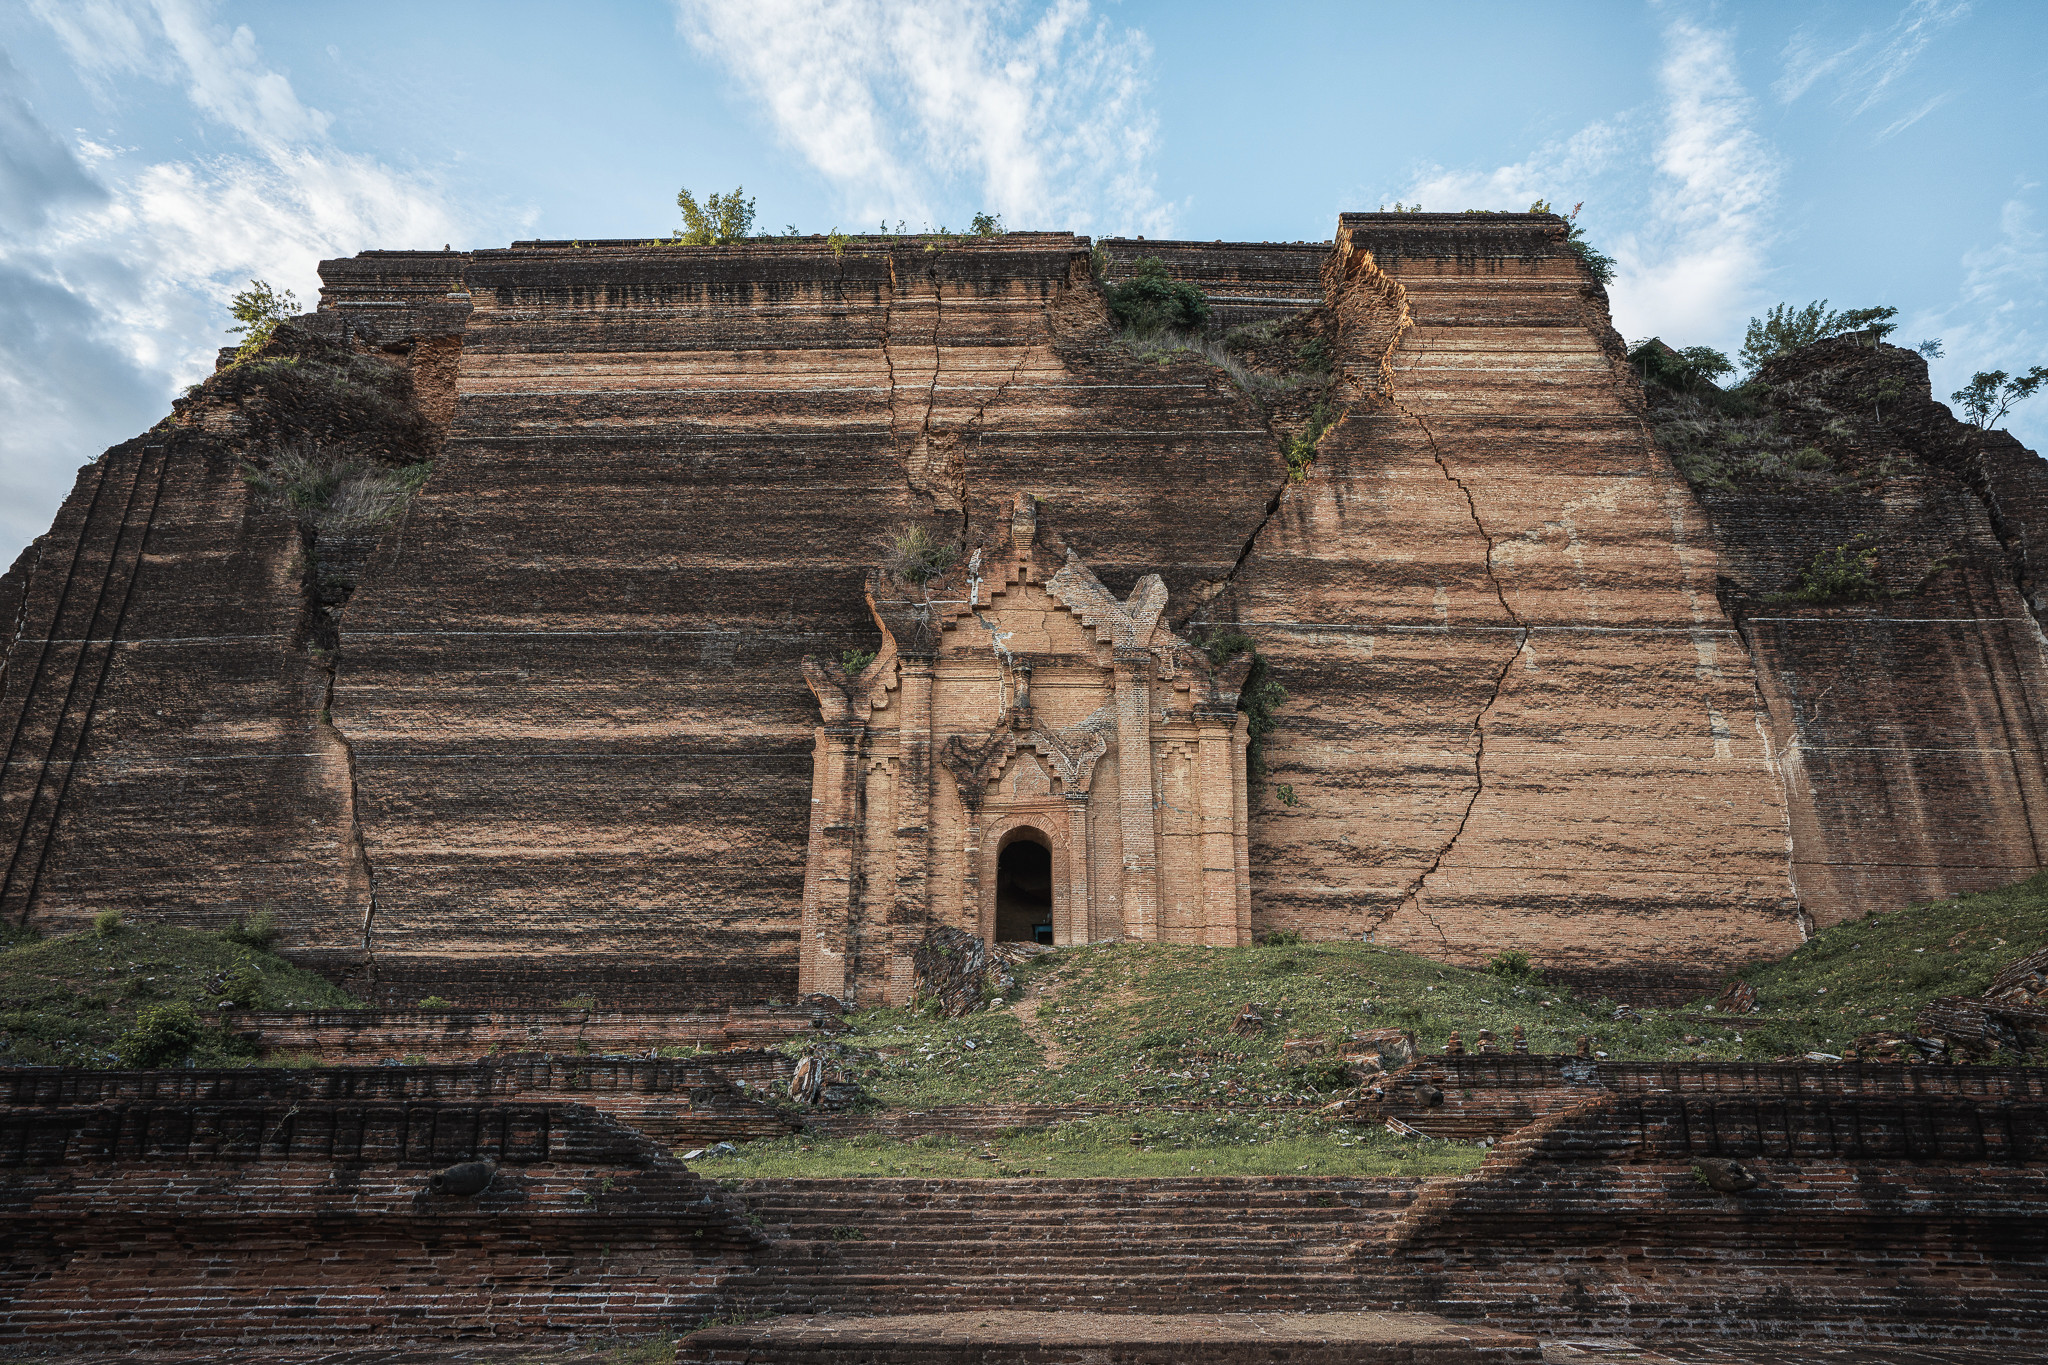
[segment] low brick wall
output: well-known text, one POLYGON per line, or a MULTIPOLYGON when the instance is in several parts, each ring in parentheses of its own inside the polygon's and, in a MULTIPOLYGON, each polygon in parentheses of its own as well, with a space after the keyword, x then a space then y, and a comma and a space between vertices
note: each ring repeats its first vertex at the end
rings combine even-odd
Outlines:
POLYGON ((718 1310, 722 1284, 764 1252, 740 1210, 647 1139, 584 1105, 303 1100, 280 1095, 259 1101, 126 1101, 88 1107, 17 1107, 0 1113, 0 1341, 25 1344, 231 1348, 320 1342, 664 1330, 718 1310), (466 1199, 431 1192, 433 1170, 475 1159, 500 1163, 487 1190, 466 1199))
POLYGON ((672 1046, 712 1050, 770 1047, 791 1038, 842 1027, 835 1011, 804 1006, 734 1006, 679 1011, 551 1009, 368 1009, 242 1012, 234 1016, 235 1030, 264 1054, 311 1054, 325 1061, 384 1060, 466 1061, 499 1052, 611 1053, 638 1054, 672 1046))
POLYGON ((1868 1063, 1626 1062, 1559 1055, 1509 1054, 1430 1055, 1380 1081, 1384 1101, 1359 1105, 1356 1118, 1394 1117, 1434 1137, 1469 1141, 1503 1137, 1599 1093, 1813 1097, 1832 1096, 1948 1098, 1962 1100, 2048 1102, 2048 1069, 2017 1067, 1937 1066, 1868 1063), (1422 1104, 1414 1097, 1420 1084, 1442 1092, 1439 1105, 1422 1104))
POLYGON ((1511 1139, 1472 1176, 1436 1185, 1401 1216, 1388 1240, 1359 1246, 1361 1275, 1383 1280, 1390 1301, 1510 1327, 1637 1334, 1853 1334, 1865 1338, 2042 1339, 2048 1328, 2048 1110, 2040 1101, 1895 1095, 1609 1094, 1555 1114, 1511 1139), (1699 1162, 1735 1159, 1757 1185, 1722 1194, 1695 1174, 1699 1162))
POLYGON ((799 1123, 771 1105, 743 1093, 731 1074, 712 1064, 724 1055, 741 1059, 735 1070, 768 1073, 755 1083, 767 1086, 778 1069, 787 1075, 787 1058, 751 1051, 687 1060, 621 1059, 517 1055, 458 1066, 195 1069, 104 1071, 67 1068, 0 1068, 0 1105, 9 1109, 162 1104, 245 1104, 273 1097, 295 1103, 521 1102, 586 1104, 654 1141, 671 1147, 784 1135, 797 1129, 799 1123))

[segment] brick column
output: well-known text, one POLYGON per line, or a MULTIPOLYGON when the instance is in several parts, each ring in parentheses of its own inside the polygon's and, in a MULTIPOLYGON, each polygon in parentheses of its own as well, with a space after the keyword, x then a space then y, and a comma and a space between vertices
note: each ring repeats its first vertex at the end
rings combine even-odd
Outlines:
POLYGON ((1235 817, 1234 822, 1233 849, 1236 874, 1235 896, 1236 900, 1237 946, 1246 946, 1252 942, 1251 908, 1251 886, 1248 850, 1249 777, 1248 773, 1249 719, 1241 713, 1234 716, 1232 731, 1234 759, 1232 778, 1235 817))
POLYGON ((1122 897, 1125 936, 1143 941, 1158 940, 1157 832, 1150 723, 1150 675, 1155 665, 1149 649, 1118 647, 1115 652, 1116 694, 1118 729, 1119 824, 1122 844, 1122 897))
POLYGON ((1068 903, 1065 926, 1068 943, 1087 943, 1094 937, 1090 891, 1090 871, 1092 852, 1089 824, 1088 792, 1069 789, 1064 792, 1067 813, 1068 903))
POLYGON ((933 860, 931 817, 933 771, 931 716, 934 659, 926 656, 900 659, 900 775, 897 789, 895 883, 888 919, 889 961, 885 1001, 893 1006, 908 1003, 912 989, 912 955, 930 920, 929 870, 933 860))
POLYGON ((1238 944, 1236 840, 1238 793, 1233 771, 1234 730, 1228 718, 1198 715, 1199 741, 1198 793, 1201 866, 1201 942, 1211 946, 1234 946, 1238 944))
POLYGON ((865 727, 857 724, 836 726, 820 725, 815 730, 809 857, 806 862, 799 963, 799 993, 845 997, 852 882, 858 854, 861 773, 860 750, 865 727))

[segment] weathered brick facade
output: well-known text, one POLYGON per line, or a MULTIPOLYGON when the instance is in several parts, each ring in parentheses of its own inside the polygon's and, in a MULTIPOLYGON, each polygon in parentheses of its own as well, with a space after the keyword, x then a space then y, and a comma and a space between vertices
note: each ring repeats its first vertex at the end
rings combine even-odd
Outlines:
MULTIPOLYGON (((896 759, 894 827, 829 822, 825 870, 806 884, 816 788, 858 799, 819 768, 818 713, 801 662, 881 645, 865 587, 883 538, 916 525, 967 555, 1001 543, 1019 492, 1043 499, 1050 526, 1119 605, 1157 574, 1160 632, 1249 631, 1289 695, 1241 814, 1222 808, 1234 751, 1155 676, 1152 725, 1195 727, 1152 779, 1154 866, 1144 871, 1143 782, 1125 790, 1056 877, 1052 934, 1230 941, 1274 929, 1378 939, 1464 961, 1516 946, 1568 980, 1687 990, 1871 903, 2005 880, 2038 864, 2040 643, 2027 547, 2048 483, 2011 442, 1964 442, 1913 407, 1892 491, 1835 510, 1968 552, 1909 603, 1756 612, 1810 543, 1856 529, 1775 505, 1700 504, 1653 442, 1601 294, 1548 216, 1345 215, 1331 246, 1106 242, 1109 280, 1151 255, 1211 294, 1222 322, 1309 328, 1329 363, 1328 426, 1297 481, 1283 452, 1308 415, 1255 396, 1191 352, 1160 362, 1117 343, 1083 238, 1035 232, 967 242, 801 239, 706 248, 542 241, 471 253, 374 252, 325 264, 321 311, 284 328, 278 346, 384 368, 408 416, 328 410, 245 365, 225 370, 163 427, 89 465, 51 530, 0 583, 6 643, 0 686, 0 912, 62 930, 104 909, 211 927, 262 905, 279 910, 286 949, 389 1007, 437 994, 466 1007, 532 1007, 588 997, 615 1009, 794 999, 801 977, 902 991, 900 964, 924 920, 983 925, 1006 831, 973 823, 940 749, 1001 725, 937 713, 896 759), (382 534, 320 541, 242 479, 241 466, 314 436, 433 465, 432 476, 382 534), (871 965, 827 965, 873 933, 871 965), (1744 636, 1716 593, 1739 580, 1744 636)), ((1028 743, 1005 757, 1055 824, 1073 784, 1028 743)), ((890 708, 918 697, 897 627, 890 708)), ((933 642, 934 670, 969 666, 954 630, 933 642)))

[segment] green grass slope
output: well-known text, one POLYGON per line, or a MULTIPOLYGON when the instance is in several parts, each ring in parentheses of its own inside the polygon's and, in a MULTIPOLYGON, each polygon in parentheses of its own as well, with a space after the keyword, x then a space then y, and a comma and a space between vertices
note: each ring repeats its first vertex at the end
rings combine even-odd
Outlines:
MULTIPOLYGON (((1473 1048, 1479 1028, 1492 1028, 1504 1048, 1518 1023, 1536 1052, 1572 1051, 1583 1034, 1599 1053, 1622 1060, 1765 1060, 1839 1052, 1860 1033, 1909 1027, 1919 1007, 1938 996, 1980 994, 2000 967, 2048 942, 2048 872, 2012 886, 1873 916, 1824 931, 1788 957, 1741 974, 1758 990, 1760 1013, 1742 1017, 1712 1015, 1705 1000, 1675 1008, 1639 1007, 1617 1020, 1615 1001, 1581 999, 1531 978, 1453 967, 1405 952, 1350 941, 1218 949, 1115 943, 1065 949, 1029 960, 1016 971, 1018 989, 1002 1007, 951 1021, 913 1010, 875 1010, 852 1018, 852 1069, 875 1102, 895 1109, 990 1103, 1115 1104, 1129 1112, 980 1142, 780 1139, 700 1162, 707 1173, 746 1175, 1144 1174, 1313 1172, 1435 1172, 1478 1160, 1478 1149, 1431 1142, 1426 1148, 1319 1116, 1313 1110, 1351 1089, 1327 1059, 1288 1060, 1281 1042, 1376 1027, 1412 1028, 1425 1051, 1440 1052, 1453 1029, 1473 1048), (1230 1030, 1244 1004, 1256 1004, 1274 1027, 1246 1038, 1230 1030)), ((2001 1064, 2048 1062, 2048 1057, 2002 1054, 2001 1064)))
POLYGON ((241 942, 227 934, 155 925, 136 925, 45 940, 17 936, 0 956, 0 1065, 65 1065, 112 1067, 143 1055, 162 1064, 235 1065, 249 1059, 221 1025, 224 1001, 271 1008, 349 1007, 360 1003, 317 975, 297 967, 260 946, 262 932, 247 935, 257 942, 241 942), (197 1029, 176 1028, 180 1005, 189 1007, 197 1029), (144 1026, 155 1046, 136 1053, 137 1026, 144 1026))

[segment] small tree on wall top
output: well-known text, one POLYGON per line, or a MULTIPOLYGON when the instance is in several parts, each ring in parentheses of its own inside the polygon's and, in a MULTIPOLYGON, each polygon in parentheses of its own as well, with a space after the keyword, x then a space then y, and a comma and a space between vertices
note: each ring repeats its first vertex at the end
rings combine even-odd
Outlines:
POLYGON ((1987 431, 2004 419, 2014 404, 2031 396, 2048 382, 2048 367, 2037 366, 2024 373, 2010 376, 2001 370, 1976 373, 1968 385, 1952 394, 1951 401, 1962 410, 1967 421, 1987 431))
POLYGON ((248 289, 236 293, 231 299, 230 310, 237 322, 229 331, 244 337, 238 348, 238 356, 245 358, 253 354, 267 342, 278 324, 296 312, 296 300, 292 290, 276 291, 263 280, 253 279, 248 289))
POLYGON ((744 196, 743 186, 737 186, 727 194, 711 193, 701 205, 687 186, 678 191, 677 201, 685 222, 685 229, 675 233, 675 241, 694 245, 722 245, 750 236, 755 217, 755 200, 744 196))

